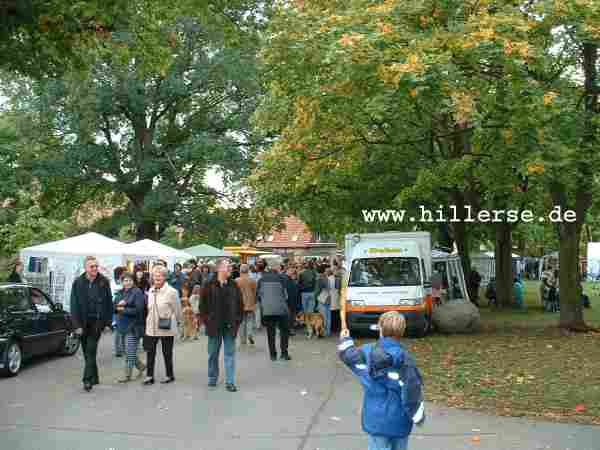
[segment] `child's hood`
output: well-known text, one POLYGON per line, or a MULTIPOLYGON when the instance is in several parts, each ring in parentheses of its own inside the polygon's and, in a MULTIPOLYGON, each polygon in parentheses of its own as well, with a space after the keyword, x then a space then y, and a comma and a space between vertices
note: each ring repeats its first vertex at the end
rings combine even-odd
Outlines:
POLYGON ((387 376, 388 369, 399 369, 404 363, 405 358, 407 354, 403 346, 397 341, 391 338, 383 337, 371 348, 369 360, 369 373, 372 378, 378 378, 383 376, 387 376))

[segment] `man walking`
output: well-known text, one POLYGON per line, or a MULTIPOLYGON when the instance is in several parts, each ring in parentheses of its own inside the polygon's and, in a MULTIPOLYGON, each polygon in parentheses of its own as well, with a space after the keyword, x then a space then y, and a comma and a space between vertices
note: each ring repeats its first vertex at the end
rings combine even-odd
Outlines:
POLYGON ((283 279, 278 272, 278 267, 276 266, 269 272, 265 272, 259 281, 257 287, 257 295, 262 311, 263 323, 267 330, 268 343, 271 360, 274 361, 278 358, 275 345, 275 327, 278 326, 280 333, 281 360, 291 360, 288 352, 289 330, 289 312, 287 304, 287 293, 285 283, 283 279))
POLYGON ((84 389, 89 392, 93 385, 99 384, 99 379, 97 363, 97 353, 98 343, 102 332, 105 327, 110 327, 112 316, 112 295, 109 280, 98 272, 98 263, 95 257, 89 255, 85 260, 85 272, 73 282, 70 301, 71 305, 70 309, 72 321, 76 332, 81 338, 82 348, 85 361, 83 380, 84 389))
POLYGON ((257 285, 256 281, 249 277, 249 266, 246 264, 242 264, 240 268, 240 277, 235 280, 241 292, 244 307, 243 318, 241 326, 240 338, 242 344, 246 344, 248 342, 253 345, 255 344, 254 339, 254 330, 256 325, 255 321, 256 299, 256 293, 257 285))
POLYGON ((208 337, 208 383, 209 387, 216 387, 219 375, 219 359, 221 344, 224 344, 224 357, 226 388, 229 392, 236 392, 235 379, 235 341, 243 315, 244 307, 240 290, 234 280, 230 279, 230 265, 228 260, 220 260, 217 264, 217 278, 210 281, 207 287, 203 288, 201 296, 200 319, 205 323, 208 337))
POLYGON ((316 305, 315 297, 316 275, 312 261, 304 265, 304 270, 300 273, 299 280, 299 284, 302 300, 303 311, 305 314, 305 319, 306 329, 309 330, 308 319, 309 313, 314 312, 316 305))
MULTIPOLYGON (((256 272, 255 279, 257 283, 259 282, 265 272, 266 266, 266 262, 263 260, 258 260, 256 264, 256 272)), ((255 312, 256 320, 256 329, 262 329, 262 313, 261 308, 257 308, 255 312)))

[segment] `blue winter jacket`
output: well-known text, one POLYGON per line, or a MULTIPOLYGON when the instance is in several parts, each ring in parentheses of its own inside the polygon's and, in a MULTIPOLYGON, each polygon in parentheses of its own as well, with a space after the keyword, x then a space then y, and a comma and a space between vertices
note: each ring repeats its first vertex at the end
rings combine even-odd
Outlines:
POLYGON ((356 349, 351 338, 343 338, 338 347, 340 358, 352 371, 359 378, 364 390, 364 395, 362 413, 362 429, 369 434, 393 438, 403 438, 411 434, 413 423, 420 424, 425 420, 424 407, 422 399, 420 375, 417 370, 407 372, 401 368, 406 364, 414 366, 414 360, 398 341, 385 337, 379 339, 378 344, 368 344, 356 349), (405 384, 401 377, 410 373, 416 378, 415 382, 405 384))

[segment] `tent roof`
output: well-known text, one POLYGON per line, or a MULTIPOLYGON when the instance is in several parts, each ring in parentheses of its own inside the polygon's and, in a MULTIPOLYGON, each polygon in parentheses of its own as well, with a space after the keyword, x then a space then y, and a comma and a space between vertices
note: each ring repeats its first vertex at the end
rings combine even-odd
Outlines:
POLYGON ((193 259, 192 255, 184 251, 182 251, 148 239, 144 239, 127 245, 125 247, 125 253, 127 256, 136 257, 165 258, 170 258, 193 259))
POLYGON ((125 254, 125 249, 126 245, 119 241, 111 239, 97 233, 91 232, 82 235, 25 248, 20 252, 26 256, 42 257, 63 256, 82 256, 93 255, 98 256, 102 255, 115 256, 121 256, 125 254))
MULTIPOLYGON (((487 252, 482 252, 474 254, 471 258, 487 259, 485 258, 494 259, 495 257, 495 253, 491 251, 485 251, 487 252)), ((514 258, 520 258, 520 256, 514 253, 511 253, 513 259, 514 258)))
POLYGON ((201 244, 188 248, 184 249, 183 251, 195 257, 230 257, 234 255, 231 253, 206 244, 201 244))

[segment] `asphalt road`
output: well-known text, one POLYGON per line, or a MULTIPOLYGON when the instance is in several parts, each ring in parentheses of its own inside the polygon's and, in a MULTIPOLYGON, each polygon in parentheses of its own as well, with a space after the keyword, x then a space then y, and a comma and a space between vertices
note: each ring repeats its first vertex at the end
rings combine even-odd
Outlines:
MULTIPOLYGON (((142 386, 140 380, 124 385, 115 382, 122 372, 123 359, 111 356, 111 335, 104 336, 99 353, 101 384, 90 393, 84 393, 80 382, 82 365, 81 354, 71 357, 44 357, 29 363, 16 378, 0 379, 0 450, 180 450, 360 450, 368 448, 366 438, 360 427, 361 390, 351 373, 337 361, 334 339, 308 341, 305 337, 293 338, 290 350, 293 361, 272 363, 267 356, 265 337, 260 334, 255 348, 243 347, 238 350, 237 382, 240 392, 228 393, 221 382, 216 389, 207 387, 206 337, 199 341, 177 344, 175 352, 176 383, 166 385, 142 386)), ((555 424, 489 416, 428 405, 428 420, 425 426, 414 431, 409 443, 410 450, 448 450, 469 449, 492 450, 600 450, 600 427, 555 424)), ((162 357, 159 351, 156 373, 157 380, 164 376, 162 357)))

